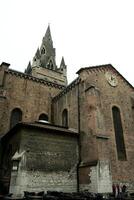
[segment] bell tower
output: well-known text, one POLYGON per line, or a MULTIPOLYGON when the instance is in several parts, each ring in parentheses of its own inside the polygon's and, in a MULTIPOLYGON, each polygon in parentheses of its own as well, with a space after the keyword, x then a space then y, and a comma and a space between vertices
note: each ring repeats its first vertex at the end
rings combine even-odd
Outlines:
POLYGON ((65 64, 64 58, 62 56, 60 67, 57 67, 55 57, 56 53, 55 52, 55 48, 53 47, 53 43, 51 35, 50 26, 48 26, 44 37, 43 37, 41 46, 37 50, 34 57, 33 58, 32 65, 30 61, 25 72, 26 73, 28 74, 45 80, 48 81, 62 85, 67 85, 67 67, 65 64))

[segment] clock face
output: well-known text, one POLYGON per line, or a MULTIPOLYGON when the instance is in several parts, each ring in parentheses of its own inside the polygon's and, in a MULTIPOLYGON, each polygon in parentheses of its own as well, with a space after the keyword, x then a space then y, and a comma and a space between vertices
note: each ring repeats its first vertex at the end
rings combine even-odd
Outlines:
POLYGON ((111 86, 116 87, 118 85, 118 81, 116 75, 111 72, 106 72, 105 76, 108 82, 111 86))

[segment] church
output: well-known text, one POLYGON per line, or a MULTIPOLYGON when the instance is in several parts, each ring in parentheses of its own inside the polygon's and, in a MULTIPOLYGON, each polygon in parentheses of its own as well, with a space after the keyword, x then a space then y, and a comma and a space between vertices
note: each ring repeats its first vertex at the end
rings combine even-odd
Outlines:
POLYGON ((110 64, 80 68, 77 72, 77 77, 72 83, 68 85, 67 78, 67 67, 65 63, 64 57, 62 57, 60 66, 56 66, 56 51, 53 44, 50 27, 48 26, 40 48, 37 49, 32 61, 28 65, 24 73, 9 68, 10 64, 3 62, 0 66, 0 193, 4 193, 23 194, 24 191, 45 191, 51 190, 67 192, 87 191, 95 193, 112 193, 114 188, 120 189, 125 185, 129 192, 134 192, 134 87, 110 64))

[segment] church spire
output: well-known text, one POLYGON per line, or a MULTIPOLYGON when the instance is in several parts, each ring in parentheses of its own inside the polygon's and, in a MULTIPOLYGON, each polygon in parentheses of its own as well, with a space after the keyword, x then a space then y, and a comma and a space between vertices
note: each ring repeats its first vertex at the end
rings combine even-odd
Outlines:
POLYGON ((25 68, 25 73, 30 74, 32 70, 32 66, 30 60, 26 69, 25 68))
POLYGON ((64 57, 62 57, 61 61, 60 68, 66 68, 65 61, 64 62, 64 57))
POLYGON ((41 55, 40 54, 39 48, 38 48, 35 55, 37 59, 40 59, 41 55))
POLYGON ((42 43, 40 49, 40 65, 42 68, 46 68, 54 70, 56 70, 57 66, 56 67, 55 52, 55 48, 53 48, 53 43, 51 35, 50 26, 48 25, 45 35, 43 38, 42 43))
POLYGON ((43 43, 44 43, 47 44, 45 43, 52 45, 53 47, 53 43, 51 34, 50 25, 48 25, 45 35, 43 38, 43 43))
POLYGON ((67 85, 67 80, 66 73, 67 69, 63 56, 61 62, 60 67, 57 67, 56 63, 55 54, 56 56, 55 49, 53 46, 53 43, 50 29, 50 25, 48 25, 46 32, 42 40, 42 42, 40 48, 38 48, 33 58, 32 63, 29 63, 29 64, 25 72, 33 76, 37 77, 50 81, 64 85, 67 85))
POLYGON ((66 76, 66 86, 67 84, 67 67, 64 60, 64 59, 63 55, 62 57, 59 70, 61 71, 59 72, 62 72, 64 76, 65 78, 66 76))

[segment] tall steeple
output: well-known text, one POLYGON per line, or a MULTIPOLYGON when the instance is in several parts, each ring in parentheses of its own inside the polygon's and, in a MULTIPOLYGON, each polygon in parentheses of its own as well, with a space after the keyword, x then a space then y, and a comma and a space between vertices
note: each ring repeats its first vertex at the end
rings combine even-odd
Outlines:
POLYGON ((64 57, 62 57, 61 64, 60 63, 60 68, 66 68, 65 61, 64 62, 64 57))
POLYGON ((52 45, 53 48, 53 43, 51 35, 50 26, 49 24, 48 27, 46 31, 45 36, 43 38, 44 43, 46 43, 52 45))
POLYGON ((64 58, 63 57, 59 68, 58 68, 56 64, 55 53, 55 49, 53 46, 53 42, 51 34, 50 26, 48 25, 46 32, 42 40, 41 46, 37 50, 34 57, 33 58, 32 64, 29 64, 27 69, 24 72, 34 76, 45 79, 46 80, 51 80, 51 81, 56 83, 60 82, 65 85, 67 84, 66 70, 66 66, 64 60, 64 58), (59 80, 62 79, 61 81, 59 80))
POLYGON ((41 56, 40 61, 41 67, 43 67, 53 70, 57 69, 56 68, 55 53, 55 49, 53 47, 53 43, 51 35, 50 27, 49 25, 46 31, 45 36, 43 38, 42 43, 40 48, 40 52, 41 56))

